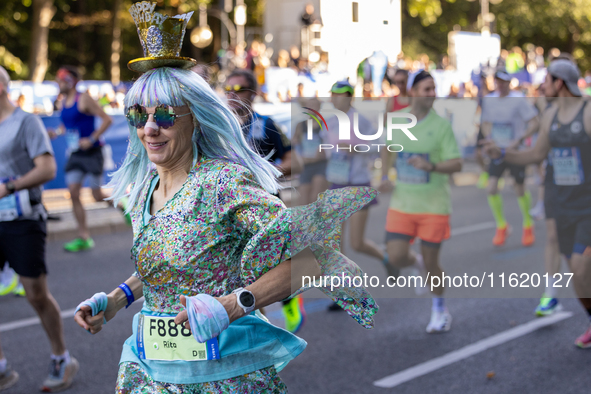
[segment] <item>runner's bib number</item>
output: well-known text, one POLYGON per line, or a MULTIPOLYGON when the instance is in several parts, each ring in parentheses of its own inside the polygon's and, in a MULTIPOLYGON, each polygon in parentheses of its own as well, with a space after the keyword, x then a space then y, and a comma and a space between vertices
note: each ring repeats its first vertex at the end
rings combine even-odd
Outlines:
POLYGON ((407 162, 411 157, 418 156, 429 162, 429 154, 427 153, 422 154, 403 152, 399 152, 396 162, 397 178, 398 182, 413 184, 427 184, 430 180, 430 173, 426 171, 418 169, 407 162))
POLYGON ((301 146, 301 154, 303 158, 315 158, 319 152, 319 148, 321 141, 318 135, 314 134, 312 140, 308 140, 306 135, 303 139, 301 146))
POLYGON ((569 147, 565 148, 552 148, 552 162, 554 169, 554 181, 556 185, 566 186, 579 185, 583 183, 585 178, 581 161, 580 151, 578 147, 569 147))
POLYGON ((327 170, 326 177, 329 182, 341 185, 349 184, 352 157, 350 157, 344 153, 335 153, 331 158, 327 166, 327 170))
MULTIPOLYGON (((30 201, 29 192, 27 189, 23 189, 5 197, 0 200, 0 221, 12 221, 22 217, 31 216, 33 211, 30 201)), ((0 179, 0 183, 4 183, 10 180, 14 180, 14 178, 6 178, 4 179, 0 179)))
POLYGON ((515 138, 514 128, 512 123, 493 123, 492 126, 491 137, 494 142, 500 147, 508 147, 512 143, 515 138))
POLYGON ((74 152, 79 150, 79 145, 80 135, 78 129, 67 129, 65 133, 65 135, 67 146, 69 152, 74 152))
POLYGON ((150 316, 139 313, 137 332, 137 346, 140 359, 172 361, 178 360, 191 361, 219 360, 220 356, 217 338, 213 338, 205 343, 200 343, 196 341, 190 331, 182 325, 177 325, 174 321, 174 317, 150 316))

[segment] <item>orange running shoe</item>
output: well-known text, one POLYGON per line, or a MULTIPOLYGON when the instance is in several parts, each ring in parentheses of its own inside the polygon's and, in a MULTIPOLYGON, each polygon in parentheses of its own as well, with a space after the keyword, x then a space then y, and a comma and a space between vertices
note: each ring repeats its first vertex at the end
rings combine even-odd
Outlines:
POLYGON ((505 225, 504 227, 496 229, 496 232, 492 242, 494 246, 500 246, 504 245, 508 234, 509 234, 510 230, 508 225, 505 225))
POLYGON ((523 246, 528 247, 533 245, 535 241, 535 238, 533 225, 531 225, 531 226, 523 228, 522 243, 523 246))

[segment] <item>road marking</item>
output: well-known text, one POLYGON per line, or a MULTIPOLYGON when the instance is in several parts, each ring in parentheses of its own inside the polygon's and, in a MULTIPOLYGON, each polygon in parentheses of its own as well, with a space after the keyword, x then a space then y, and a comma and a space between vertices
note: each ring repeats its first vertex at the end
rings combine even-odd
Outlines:
MULTIPOLYGON (((42 323, 38 317, 33 318, 28 318, 2 324, 0 324, 0 332, 4 332, 21 328, 34 325, 42 323)), ((63 311, 60 314, 62 318, 70 318, 74 316, 76 308, 63 311)))
POLYGON ((550 316, 536 319, 526 323, 502 332, 441 356, 378 380, 373 383, 376 386, 384 388, 392 388, 404 383, 462 360, 484 351, 535 331, 543 327, 548 326, 569 318, 574 314, 571 312, 558 312, 550 316))
POLYGON ((451 234, 451 236, 454 236, 466 234, 478 231, 486 230, 494 228, 496 228, 496 223, 494 222, 483 222, 485 223, 480 223, 478 224, 461 227, 454 229, 452 229, 451 234))
MULTIPOLYGON (((38 317, 34 317, 32 318, 27 318, 7 323, 0 324, 0 332, 4 332, 13 330, 34 325, 42 323, 38 317)), ((72 308, 67 310, 61 311, 60 315, 62 319, 72 318, 75 314, 76 308, 72 308)), ((142 301, 142 303, 144 299, 142 296, 138 301, 142 301)))
MULTIPOLYGON (((489 229, 497 227, 496 226, 495 222, 485 222, 477 224, 461 227, 451 230, 451 236, 461 235, 489 229)), ((20 320, 8 323, 0 324, 0 332, 3 332, 17 329, 33 325, 40 324, 40 319, 37 317, 20 320)), ((325 300, 318 302, 307 303, 305 306, 307 312, 315 312, 324 309, 329 303, 325 300)), ((272 320, 280 320, 283 316, 281 310, 277 310, 269 313, 267 317, 272 320)), ((65 319, 73 317, 74 315, 75 308, 61 312, 61 317, 65 319)))

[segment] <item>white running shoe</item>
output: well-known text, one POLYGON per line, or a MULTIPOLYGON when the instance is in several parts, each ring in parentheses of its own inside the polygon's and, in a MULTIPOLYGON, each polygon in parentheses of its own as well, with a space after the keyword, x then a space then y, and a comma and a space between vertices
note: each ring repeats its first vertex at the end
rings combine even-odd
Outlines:
POLYGON ((79 362, 72 356, 69 363, 65 363, 65 360, 59 360, 51 359, 49 376, 45 380, 40 390, 42 392, 46 392, 53 393, 63 391, 69 388, 72 384, 73 380, 79 369, 79 362))
POLYGON ((434 310, 432 310, 431 318, 426 330, 427 333, 440 333, 449 331, 451 327, 452 318, 450 314, 446 308, 443 312, 439 312, 434 310))
POLYGON ((544 203, 542 200, 538 200, 535 206, 531 209, 530 210, 530 215, 536 220, 544 220, 545 218, 545 210, 544 203))
POLYGON ((16 384, 19 379, 19 374, 17 373, 8 365, 6 370, 4 372, 0 373, 0 391, 3 391, 16 384))
POLYGON ((419 295, 419 296, 427 294, 429 291, 429 287, 426 282, 427 274, 422 255, 417 253, 416 257, 416 261, 415 265, 411 269, 411 276, 419 276, 422 278, 422 282, 423 286, 415 286, 414 291, 415 289, 415 294, 419 295))

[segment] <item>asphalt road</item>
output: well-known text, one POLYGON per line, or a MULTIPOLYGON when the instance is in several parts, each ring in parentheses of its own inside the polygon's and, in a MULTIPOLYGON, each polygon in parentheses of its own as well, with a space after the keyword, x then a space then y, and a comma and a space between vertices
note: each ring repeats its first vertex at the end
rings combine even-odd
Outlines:
MULTIPOLYGON (((452 330, 446 334, 430 335, 424 332, 429 319, 431 302, 428 297, 417 298, 410 289, 372 289, 380 306, 374 330, 365 330, 343 312, 326 312, 327 298, 306 297, 307 322, 299 335, 309 343, 307 349, 280 373, 291 393, 585 393, 591 392, 591 350, 580 350, 573 345, 574 339, 587 328, 588 319, 569 288, 562 291, 564 310, 574 312, 538 329, 532 328, 533 312, 542 289, 502 289, 496 284, 494 288, 450 290, 447 304, 453 317, 452 330), (374 382, 397 373, 407 381, 386 388, 375 386, 374 382), (424 372, 431 365, 431 372, 424 372)), ((479 275, 485 272, 543 273, 544 223, 536 222, 537 241, 534 247, 524 249, 520 244, 521 217, 512 190, 503 191, 508 219, 515 229, 506 246, 494 249, 491 242, 494 231, 489 225, 492 220, 484 192, 471 186, 453 188, 453 206, 452 227, 456 233, 442 248, 441 263, 444 270, 454 275, 470 274, 479 275)), ((67 312, 93 293, 113 289, 131 274, 133 269, 129 256, 132 238, 130 231, 95 237, 96 248, 92 251, 74 255, 63 252, 60 243, 48 244, 49 286, 63 311, 67 312)), ((131 333, 131 318, 141 307, 134 305, 127 310, 123 310, 99 334, 92 336, 76 325, 70 316, 63 319, 68 350, 80 361, 80 372, 69 393, 113 393, 122 343, 131 333)), ((5 393, 34 393, 45 376, 49 360, 49 346, 40 325, 29 321, 35 314, 24 299, 10 296, 0 298, 0 339, 7 359, 21 375, 20 383, 5 393), (19 328, 10 329, 9 323, 22 323, 19 328)), ((388 196, 380 196, 380 205, 371 209, 367 236, 382 244, 388 196)), ((386 278, 380 262, 345 250, 368 274, 386 278)), ((272 323, 283 325, 278 305, 267 308, 272 323)))

